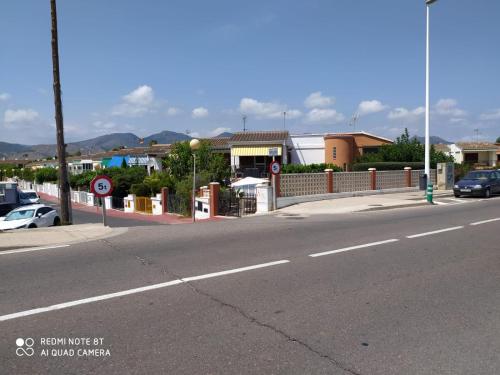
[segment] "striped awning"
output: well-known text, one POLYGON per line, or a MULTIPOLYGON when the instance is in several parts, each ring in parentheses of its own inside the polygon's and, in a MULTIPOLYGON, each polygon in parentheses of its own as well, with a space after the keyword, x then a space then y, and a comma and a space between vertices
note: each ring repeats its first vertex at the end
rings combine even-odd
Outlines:
POLYGON ((231 151, 231 156, 270 156, 270 149, 277 149, 277 155, 280 156, 282 155, 282 145, 271 145, 269 146, 232 146, 231 151))

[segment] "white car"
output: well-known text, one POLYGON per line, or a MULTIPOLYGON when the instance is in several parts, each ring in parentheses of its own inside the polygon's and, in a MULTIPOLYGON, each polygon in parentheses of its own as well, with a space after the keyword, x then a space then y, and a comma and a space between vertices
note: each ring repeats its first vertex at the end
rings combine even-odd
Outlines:
POLYGON ((19 196, 20 204, 25 205, 36 204, 40 203, 40 198, 36 192, 32 190, 24 190, 19 193, 19 196))
POLYGON ((18 207, 10 212, 4 217, 0 217, 0 230, 6 230, 26 228, 48 227, 54 225, 60 225, 60 218, 56 210, 52 207, 41 204, 34 205, 30 205, 18 207))

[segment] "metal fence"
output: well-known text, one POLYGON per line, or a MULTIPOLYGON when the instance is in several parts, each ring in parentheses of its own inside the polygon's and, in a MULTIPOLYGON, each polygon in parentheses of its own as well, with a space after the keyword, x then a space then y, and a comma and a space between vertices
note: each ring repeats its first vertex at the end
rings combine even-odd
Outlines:
POLYGON ((135 211, 144 213, 148 214, 152 214, 152 202, 150 198, 148 197, 136 197, 135 200, 135 211))
POLYGON ((247 193, 241 194, 236 190, 230 189, 219 192, 218 210, 217 214, 223 216, 232 216, 239 217, 247 215, 254 214, 257 208, 256 195, 247 193))

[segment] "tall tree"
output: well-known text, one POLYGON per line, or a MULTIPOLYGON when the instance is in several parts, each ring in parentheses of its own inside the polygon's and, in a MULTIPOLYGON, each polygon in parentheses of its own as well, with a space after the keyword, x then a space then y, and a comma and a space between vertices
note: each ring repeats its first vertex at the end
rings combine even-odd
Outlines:
POLYGON ((55 118, 57 133, 57 143, 59 166, 60 209, 61 211, 61 225, 67 225, 71 224, 71 212, 70 187, 67 168, 64 135, 62 107, 60 78, 59 65, 58 38, 56 0, 51 0, 51 28, 52 38, 51 42, 52 50, 53 76, 54 103, 55 105, 55 118))

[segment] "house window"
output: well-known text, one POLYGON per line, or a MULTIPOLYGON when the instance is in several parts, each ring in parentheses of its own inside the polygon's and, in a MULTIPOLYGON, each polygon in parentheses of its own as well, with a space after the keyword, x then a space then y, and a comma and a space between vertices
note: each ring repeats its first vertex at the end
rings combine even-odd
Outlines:
POLYGON ((335 147, 333 147, 333 160, 336 160, 337 156, 337 148, 335 147))

